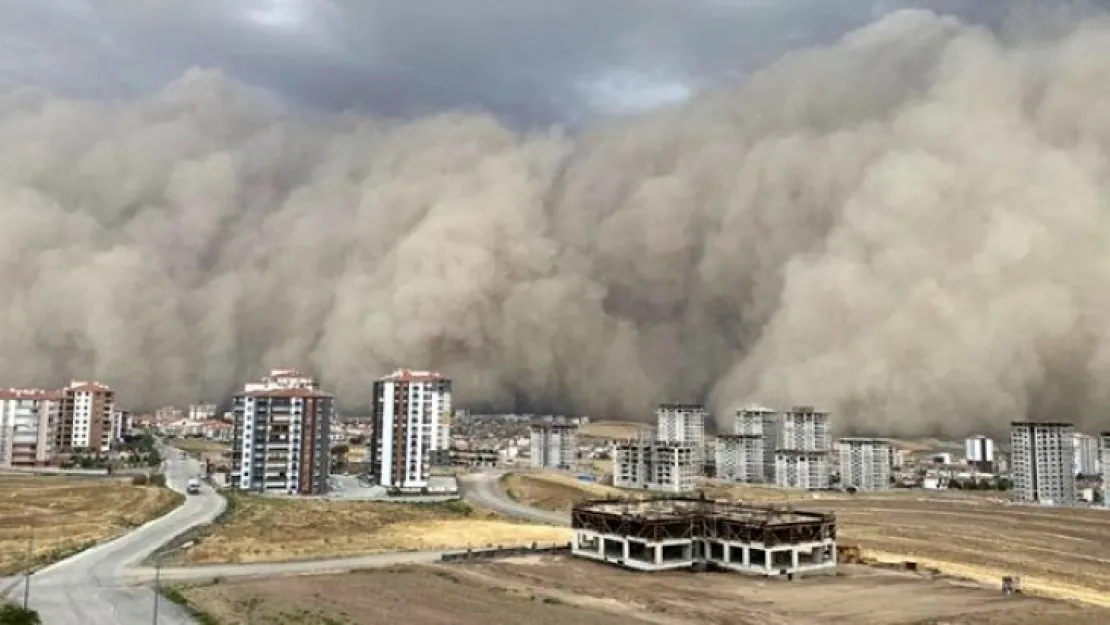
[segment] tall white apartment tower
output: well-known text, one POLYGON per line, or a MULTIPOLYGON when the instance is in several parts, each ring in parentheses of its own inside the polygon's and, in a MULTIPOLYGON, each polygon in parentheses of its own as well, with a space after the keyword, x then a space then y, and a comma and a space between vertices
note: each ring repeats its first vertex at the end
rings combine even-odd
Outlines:
POLYGON ((243 391, 235 396, 231 485, 241 490, 282 494, 318 495, 325 493, 330 472, 330 428, 334 413, 334 401, 331 395, 321 392, 316 382, 303 374, 296 373, 302 383, 274 382, 271 377, 245 385, 243 391))
POLYGON ((837 441, 836 448, 840 469, 840 484, 844 487, 851 487, 861 491, 878 491, 890 489, 891 463, 891 445, 886 441, 870 438, 844 438, 837 441))
POLYGON ((374 424, 370 442, 370 479, 379 485, 404 490, 418 490, 428 487, 432 465, 449 463, 450 437, 450 417, 452 413, 452 382, 440 373, 400 369, 374 382, 371 408, 374 424))
POLYGON ((545 416, 533 419, 530 424, 531 443, 530 449, 532 468, 548 468, 569 470, 573 468, 577 460, 577 424, 564 417, 545 416))
POLYGON ((1055 422, 1012 422, 1011 427, 1013 497, 1015 501, 1053 505, 1074 505, 1076 501, 1075 464, 1074 427, 1071 423, 1055 422))

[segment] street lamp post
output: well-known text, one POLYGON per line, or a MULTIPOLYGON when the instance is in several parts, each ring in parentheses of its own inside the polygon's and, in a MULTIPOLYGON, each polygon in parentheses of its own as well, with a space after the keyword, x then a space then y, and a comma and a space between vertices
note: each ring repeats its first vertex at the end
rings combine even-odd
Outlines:
POLYGON ((156 553, 154 557, 155 574, 154 581, 154 595, 152 621, 152 625, 157 625, 159 618, 160 597, 161 593, 160 576, 161 567, 163 558, 175 552, 179 551, 182 547, 180 546, 161 553, 156 553))

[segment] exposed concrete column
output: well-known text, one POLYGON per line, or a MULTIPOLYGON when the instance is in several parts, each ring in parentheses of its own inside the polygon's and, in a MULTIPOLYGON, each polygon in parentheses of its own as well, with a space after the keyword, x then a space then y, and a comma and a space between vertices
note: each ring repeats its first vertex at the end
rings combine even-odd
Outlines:
POLYGON ((626 539, 622 541, 622 559, 626 561, 630 559, 630 546, 629 541, 626 539))
POLYGON ((663 547, 660 545, 654 545, 654 559, 656 565, 663 565, 663 547))
POLYGON ((794 571, 799 567, 799 551, 796 547, 791 549, 792 563, 791 567, 794 571))
POLYGON ((751 555, 749 546, 743 546, 742 549, 742 566, 746 568, 750 568, 751 564, 751 555))
POLYGON ((733 549, 731 544, 721 542, 722 547, 722 551, 723 559, 725 563, 731 563, 731 558, 733 549))

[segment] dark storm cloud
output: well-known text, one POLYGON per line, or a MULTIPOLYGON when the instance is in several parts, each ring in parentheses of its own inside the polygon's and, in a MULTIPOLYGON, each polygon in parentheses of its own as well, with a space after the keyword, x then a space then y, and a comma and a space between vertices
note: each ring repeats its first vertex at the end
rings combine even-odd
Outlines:
POLYGON ((86 0, 8 0, 0 6, 0 85, 38 84, 65 95, 134 95, 156 90, 193 66, 216 68, 237 79, 277 91, 291 101, 332 110, 351 109, 405 117, 451 109, 484 109, 519 124, 579 121, 601 113, 623 112, 681 98, 687 90, 738 80, 788 49, 832 39, 885 11, 923 2, 876 2, 856 0, 560 0, 418 0, 240 0, 86 0))

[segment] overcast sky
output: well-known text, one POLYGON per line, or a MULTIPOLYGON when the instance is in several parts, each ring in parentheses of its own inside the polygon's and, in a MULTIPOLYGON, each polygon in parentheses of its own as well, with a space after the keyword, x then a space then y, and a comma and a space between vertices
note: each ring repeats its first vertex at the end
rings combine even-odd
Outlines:
POLYGON ((215 67, 242 81, 270 88, 293 102, 328 109, 353 109, 406 117, 452 108, 482 108, 522 125, 577 121, 595 115, 628 112, 676 101, 706 85, 742 80, 746 73, 789 49, 832 39, 895 8, 932 5, 966 14, 969 6, 984 14, 1006 3, 995 0, 465 0, 0 0, 0 89, 37 84, 63 94, 102 97, 125 96, 157 89, 191 66, 215 67))

